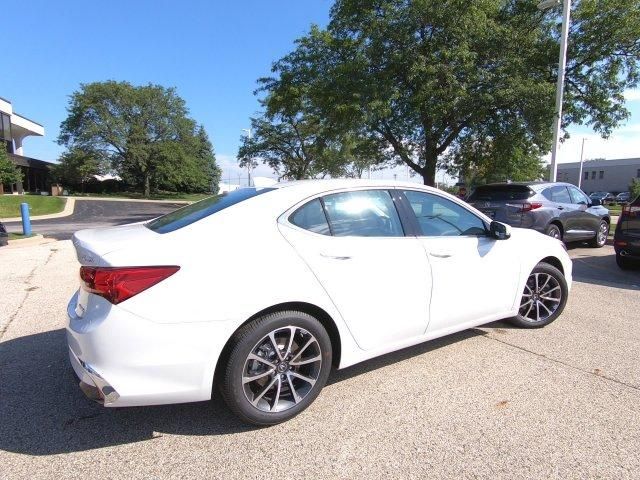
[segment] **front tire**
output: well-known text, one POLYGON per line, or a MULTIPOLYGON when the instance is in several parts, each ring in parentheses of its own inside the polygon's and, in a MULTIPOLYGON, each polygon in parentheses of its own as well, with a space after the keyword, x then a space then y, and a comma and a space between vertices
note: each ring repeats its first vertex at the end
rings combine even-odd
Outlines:
POLYGON ((522 328, 540 328, 553 322, 562 312, 566 304, 568 293, 567 283, 562 272, 552 265, 540 262, 533 270, 527 280, 521 299, 518 315, 508 320, 513 324, 522 328))
POLYGON ((316 398, 327 381, 332 361, 332 348, 329 336, 320 322, 306 313, 294 311, 286 311, 263 316, 241 328, 232 339, 232 346, 220 385, 222 395, 230 409, 245 422, 261 426, 273 425, 289 420, 307 408, 316 398))
POLYGON ((610 225, 606 220, 601 220, 596 235, 593 239, 589 241, 589 245, 593 248, 599 248, 603 247, 606 243, 608 237, 610 225))

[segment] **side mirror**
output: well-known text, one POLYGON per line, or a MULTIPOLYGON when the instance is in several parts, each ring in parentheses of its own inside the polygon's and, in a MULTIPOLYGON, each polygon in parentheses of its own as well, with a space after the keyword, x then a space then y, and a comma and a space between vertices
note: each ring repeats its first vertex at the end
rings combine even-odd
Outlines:
POLYGON ((599 199, 591 199, 591 206, 600 206, 602 205, 602 201, 599 199))
POLYGON ((496 221, 492 221, 489 228, 490 232, 490 236, 498 240, 505 240, 510 238, 511 234, 511 228, 510 226, 496 221))

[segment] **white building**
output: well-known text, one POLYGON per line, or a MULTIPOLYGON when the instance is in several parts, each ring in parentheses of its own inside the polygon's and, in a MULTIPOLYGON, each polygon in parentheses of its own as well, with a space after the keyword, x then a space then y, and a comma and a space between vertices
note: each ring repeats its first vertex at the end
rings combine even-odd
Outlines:
POLYGON ((580 171, 580 162, 564 163, 558 165, 557 180, 567 182, 579 186, 588 194, 598 191, 603 191, 613 193, 628 191, 632 179, 636 178, 640 180, 640 158, 629 158, 625 159, 599 160, 590 160, 583 163, 581 180, 579 183, 580 171))
POLYGON ((23 181, 16 184, 3 186, 5 192, 41 191, 48 190, 49 184, 48 174, 50 163, 24 156, 23 140, 29 136, 44 136, 45 131, 43 126, 15 112, 10 101, 0 97, 0 142, 7 150, 10 160, 22 170, 23 176, 23 181))

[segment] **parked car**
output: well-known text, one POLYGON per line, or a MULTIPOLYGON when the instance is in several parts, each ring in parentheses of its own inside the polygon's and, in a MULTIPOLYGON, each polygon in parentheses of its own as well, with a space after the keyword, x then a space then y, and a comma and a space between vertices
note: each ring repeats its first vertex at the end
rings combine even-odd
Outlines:
POLYGON ((610 223, 609 211, 601 205, 601 200, 588 198, 581 190, 571 184, 559 182, 525 182, 521 183, 501 183, 478 186, 470 196, 468 202, 496 221, 503 222, 515 227, 530 228, 565 242, 580 241, 588 241, 592 247, 601 247, 605 245, 608 235, 610 223))
POLYGON ((4 225, 1 221, 0 223, 0 247, 2 246, 6 246, 8 243, 8 234, 4 225))
POLYGON ((608 192, 593 192, 588 196, 592 200, 600 200, 600 202, 604 205, 608 203, 611 203, 615 201, 615 196, 612 194, 608 192))
POLYGON ((624 206, 618 221, 614 236, 614 247, 618 266, 623 269, 627 269, 636 266, 640 266, 640 196, 629 204, 624 206))
POLYGON ((630 192, 620 192, 615 198, 615 202, 619 204, 625 204, 629 202, 630 200, 630 192))
POLYGON ((112 407, 201 401, 210 399, 213 387, 219 388, 232 411, 245 421, 264 426, 286 421, 308 407, 324 386, 332 365, 339 369, 402 348, 506 317, 516 326, 528 328, 547 326, 562 313, 571 284, 572 263, 562 243, 527 229, 515 229, 492 220, 456 197, 435 189, 410 183, 356 180, 319 180, 276 184, 266 188, 247 188, 201 201, 145 223, 76 232, 73 239, 80 267, 81 288, 69 302, 67 335, 70 360, 87 396, 112 407))

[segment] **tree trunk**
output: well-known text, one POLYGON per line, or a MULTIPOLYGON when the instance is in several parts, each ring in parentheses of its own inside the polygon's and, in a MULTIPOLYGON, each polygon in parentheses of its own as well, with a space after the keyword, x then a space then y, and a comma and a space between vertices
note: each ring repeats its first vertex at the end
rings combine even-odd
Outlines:
POLYGON ((422 174, 423 180, 424 185, 435 186, 436 176, 436 172, 437 156, 435 155, 432 157, 426 159, 425 165, 420 173, 422 174))
POLYGON ((144 175, 144 192, 143 194, 145 198, 149 198, 150 194, 150 176, 149 172, 145 172, 144 175))

